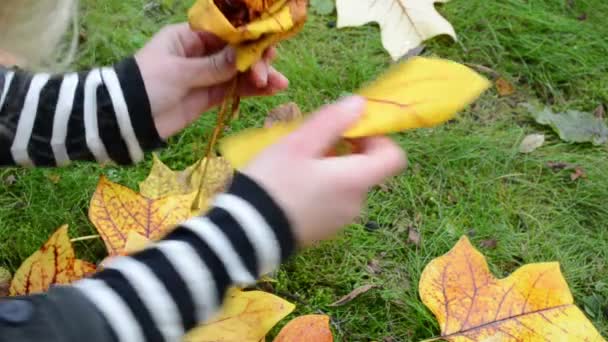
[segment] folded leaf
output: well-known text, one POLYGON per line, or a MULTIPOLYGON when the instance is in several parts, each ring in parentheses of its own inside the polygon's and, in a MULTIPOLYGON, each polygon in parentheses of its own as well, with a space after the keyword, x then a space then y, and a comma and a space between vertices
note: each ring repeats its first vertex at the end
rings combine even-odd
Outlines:
POLYGON ((273 44, 297 34, 303 26, 307 17, 307 0, 279 0, 272 3, 267 8, 267 2, 260 1, 256 2, 247 1, 242 4, 250 7, 242 9, 247 12, 240 15, 248 18, 245 20, 235 20, 233 13, 225 14, 216 4, 214 0, 198 0, 190 9, 188 14, 190 26, 195 30, 211 32, 236 48, 237 52, 237 67, 239 71, 245 71, 261 58, 265 50, 273 44), (264 9, 259 18, 249 18, 251 7, 255 10, 264 9))
MULTIPOLYGON (((481 94, 492 85, 489 81, 466 66, 451 61, 431 58, 416 57, 391 69, 373 83, 356 92, 367 99, 365 111, 360 121, 344 134, 344 138, 356 138, 388 134, 412 129, 437 126, 453 118, 455 114, 477 99, 481 94)), ((303 120, 284 124, 278 123, 269 128, 249 129, 223 139, 220 143, 220 152, 237 169, 242 167, 263 150, 299 127, 303 120)))
POLYGON ((221 313, 214 318, 209 323, 194 329, 187 334, 184 341, 189 342, 214 342, 218 341, 229 342, 257 342, 263 339, 266 335, 278 322, 289 314, 295 309, 294 305, 274 295, 259 291, 242 291, 234 288, 229 291, 221 313))
POLYGON ((506 278, 497 280, 490 272, 484 256, 472 246, 466 237, 462 237, 453 249, 445 255, 430 262, 423 271, 419 285, 419 290, 422 301, 436 316, 441 329, 441 338, 450 341, 540 341, 604 341, 588 319, 573 303, 572 295, 557 263, 541 263, 525 265, 506 278))
POLYGON ((130 232, 133 231, 150 240, 158 240, 171 230, 175 225, 191 217, 191 207, 196 194, 179 195, 162 197, 158 199, 151 199, 143 196, 126 187, 109 181, 106 177, 102 176, 91 200, 89 211, 89 218, 98 231, 104 242, 110 256, 114 256, 123 253, 130 232))
POLYGON ((68 226, 64 225, 57 230, 41 248, 24 261, 13 277, 9 290, 11 296, 27 295, 47 291, 51 285, 60 284, 69 284, 77 280, 87 276, 95 272, 97 267, 94 264, 84 261, 76 259, 75 253, 68 235, 68 226))

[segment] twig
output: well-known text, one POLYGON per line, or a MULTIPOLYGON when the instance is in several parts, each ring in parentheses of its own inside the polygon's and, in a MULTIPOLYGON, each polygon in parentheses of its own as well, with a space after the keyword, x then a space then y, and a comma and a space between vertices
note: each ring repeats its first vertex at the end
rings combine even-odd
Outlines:
POLYGON ((88 235, 90 236, 85 236, 77 238, 71 239, 70 242, 76 242, 89 240, 98 239, 100 238, 100 235, 88 235))

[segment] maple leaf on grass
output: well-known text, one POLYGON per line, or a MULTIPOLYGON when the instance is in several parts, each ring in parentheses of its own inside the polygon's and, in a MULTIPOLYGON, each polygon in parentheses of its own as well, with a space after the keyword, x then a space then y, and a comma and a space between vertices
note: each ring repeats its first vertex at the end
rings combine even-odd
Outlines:
POLYGON ((285 325, 273 341, 274 342, 333 342, 333 336, 329 324, 329 316, 325 315, 306 315, 295 318, 285 325))
POLYGON ((158 199, 162 197, 180 195, 185 195, 196 193, 196 197, 192 205, 193 214, 199 214, 207 210, 212 197, 225 190, 231 180, 233 175, 233 171, 229 163, 224 158, 218 157, 211 158, 207 166, 207 171, 203 178, 206 158, 204 158, 182 171, 173 171, 167 166, 154 154, 153 157, 153 165, 150 173, 146 179, 139 184, 141 195, 153 199, 158 199))
POLYGON ((483 341, 494 340, 506 342, 514 341, 604 341, 588 319, 573 303, 573 297, 562 274, 558 263, 539 263, 525 265, 506 278, 498 279, 491 274, 484 256, 473 247, 464 235, 450 252, 428 263, 422 274, 419 285, 419 291, 422 301, 436 315, 441 331, 441 339, 451 341, 483 341))
POLYGON ((69 284, 77 280, 87 276, 95 272, 97 267, 94 264, 81 260, 76 259, 75 253, 68 235, 68 226, 64 225, 57 230, 41 248, 25 260, 16 272, 10 285, 9 292, 11 296, 27 295, 46 291, 51 285, 60 284, 69 284))
POLYGON ((146 238, 154 241, 161 238, 179 223, 192 216, 191 207, 196 194, 192 194, 169 196, 153 199, 145 197, 126 187, 110 181, 103 175, 91 200, 89 211, 89 218, 98 231, 104 242, 110 256, 114 256, 122 253, 130 232, 135 232, 146 238))
POLYGON ((384 47, 395 61, 397 60, 429 38, 444 34, 456 39, 456 34, 451 24, 436 11, 434 4, 438 2, 443 3, 450 1, 448 0, 337 0, 336 4, 338 15, 338 28, 361 26, 373 22, 378 23, 381 29, 382 41, 384 47))
MULTIPOLYGON (((447 60, 432 58, 416 57, 395 66, 375 81, 358 91, 357 94, 367 99, 365 111, 358 123, 344 134, 344 138, 350 139, 394 133, 412 129, 437 126, 453 118, 456 113, 471 103, 492 85, 488 80, 464 65, 447 60)), ((249 129, 223 139, 220 143, 220 152, 236 169, 240 169, 264 149, 299 127, 304 119, 298 119, 287 123, 277 123, 268 128, 249 129)))
POLYGON ((270 330, 282 319, 288 315, 295 309, 295 305, 271 294, 259 291, 242 291, 233 287, 228 293, 221 312, 207 323, 190 331, 184 338, 184 342, 213 342, 217 341, 230 342, 257 342, 263 339, 270 330))

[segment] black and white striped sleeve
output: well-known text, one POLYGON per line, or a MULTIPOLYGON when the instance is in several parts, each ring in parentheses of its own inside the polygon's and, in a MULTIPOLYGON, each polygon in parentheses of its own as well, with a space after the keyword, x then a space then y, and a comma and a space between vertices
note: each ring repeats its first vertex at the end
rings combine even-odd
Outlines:
POLYGON ((135 59, 131 57, 111 67, 96 68, 82 72, 56 75, 41 73, 30 73, 17 69, 0 69, 0 166, 20 165, 25 167, 44 166, 63 166, 75 161, 113 162, 123 165, 142 161, 144 152, 162 147, 165 143, 159 136, 154 123, 144 83, 135 59))
POLYGON ((238 174, 228 192, 220 195, 214 200, 212 210, 205 216, 194 218, 182 224, 160 242, 141 252, 129 257, 118 258, 92 278, 80 281, 74 285, 97 309, 106 320, 117 342, 159 341, 181 341, 184 333, 211 318, 220 307, 227 290, 230 286, 252 284, 260 275, 270 272, 288 258, 294 250, 294 239, 286 216, 273 199, 256 183, 242 174, 238 174))

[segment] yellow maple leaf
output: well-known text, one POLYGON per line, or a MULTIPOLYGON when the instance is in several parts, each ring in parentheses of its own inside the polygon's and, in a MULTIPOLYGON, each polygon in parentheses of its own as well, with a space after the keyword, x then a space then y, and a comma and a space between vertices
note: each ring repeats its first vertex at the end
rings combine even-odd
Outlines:
POLYGON ((153 199, 145 197, 124 186, 109 181, 106 177, 102 175, 91 201, 89 212, 89 218, 98 231, 104 242, 110 256, 114 256, 123 253, 129 233, 133 231, 148 239, 155 241, 161 238, 179 223, 191 217, 191 207, 196 194, 192 194, 169 196, 153 199))
MULTIPOLYGON (((456 62, 441 59, 417 57, 394 67, 375 81, 356 93, 368 99, 365 111, 359 122, 344 134, 344 138, 356 138, 394 133, 411 129, 431 127, 441 124, 453 118, 457 112, 469 105, 492 85, 489 81, 469 68, 456 62)), ((278 123, 268 128, 259 128, 249 129, 223 139, 220 143, 220 152, 236 169, 241 168, 265 148, 281 139, 301 125, 302 119, 287 123, 278 123)))
POLYGON ((196 197, 192 206, 193 214, 199 214, 207 210, 211 199, 219 193, 224 191, 232 179, 233 174, 233 170, 229 162, 223 158, 219 157, 214 157, 210 159, 207 167, 207 171, 203 179, 206 159, 204 158, 182 171, 174 171, 167 167, 154 153, 153 158, 153 165, 150 173, 146 179, 140 183, 140 195, 154 199, 158 199, 162 197, 196 193, 196 197))
POLYGON ((450 341, 487 341, 498 340, 506 342, 514 341, 604 341, 592 324, 573 303, 573 297, 561 273, 559 263, 539 263, 525 265, 506 278, 497 280, 490 272, 484 256, 474 248, 465 235, 450 252, 430 262, 423 271, 419 285, 420 296, 425 305, 435 314, 441 329, 441 338, 450 341))
POLYGON ((282 328, 282 329, 273 342, 307 342, 311 341, 318 342, 333 342, 333 336, 329 324, 329 316, 325 315, 306 315, 295 318, 282 328))
POLYGON ((338 16, 337 28, 361 26, 371 22, 377 22, 381 29, 383 46, 389 53, 393 59, 397 60, 419 45, 424 41, 435 36, 444 34, 456 39, 456 34, 451 24, 436 11, 433 3, 440 2, 448 2, 448 0, 337 0, 336 5, 338 16))
POLYGON ((69 284, 77 280, 87 276, 95 272, 97 267, 94 264, 81 260, 76 259, 75 253, 68 235, 68 226, 64 225, 59 228, 40 249, 33 254, 24 261, 15 274, 11 282, 9 290, 9 295, 14 296, 26 295, 38 293, 46 291, 51 285, 58 284, 69 284))
POLYGON ((217 341, 230 342, 257 342, 263 339, 268 332, 282 319, 288 315, 295 309, 295 305, 271 294, 259 291, 242 291, 233 287, 228 293, 222 311, 213 319, 206 324, 196 328, 187 334, 184 341, 189 342, 213 342, 217 341))
POLYGON ((221 1, 229 7, 225 14, 214 0, 198 0, 190 9, 188 15, 190 26, 195 30, 211 32, 236 48, 237 56, 237 67, 239 71, 245 71, 261 58, 267 48, 298 33, 302 28, 307 18, 307 0, 248 1, 221 1), (256 17, 252 17, 251 10, 262 12, 256 17))

